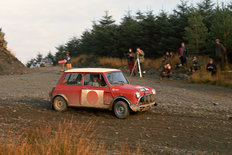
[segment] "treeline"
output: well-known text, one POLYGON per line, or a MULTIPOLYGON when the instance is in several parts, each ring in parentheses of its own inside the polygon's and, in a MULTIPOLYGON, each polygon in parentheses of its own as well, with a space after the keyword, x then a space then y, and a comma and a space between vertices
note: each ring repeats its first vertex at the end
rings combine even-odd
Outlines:
POLYGON ((98 21, 94 21, 91 29, 84 31, 80 37, 73 37, 64 44, 57 47, 57 51, 54 59, 59 60, 63 59, 64 53, 65 51, 69 51, 72 56, 77 56, 83 54, 93 54, 98 56, 111 57, 117 57, 121 58, 124 57, 129 48, 133 48, 140 47, 146 53, 146 57, 157 58, 163 55, 165 51, 172 51, 176 52, 179 47, 181 42, 185 42, 189 49, 190 54, 195 55, 205 55, 214 56, 215 48, 215 39, 219 38, 227 49, 228 58, 232 61, 232 2, 229 4, 216 4, 209 0, 204 0, 196 4, 190 4, 186 1, 181 1, 179 5, 170 14, 162 10, 158 15, 154 15, 153 11, 142 12, 138 11, 133 16, 130 11, 124 16, 119 24, 116 24, 115 20, 107 13, 98 21))

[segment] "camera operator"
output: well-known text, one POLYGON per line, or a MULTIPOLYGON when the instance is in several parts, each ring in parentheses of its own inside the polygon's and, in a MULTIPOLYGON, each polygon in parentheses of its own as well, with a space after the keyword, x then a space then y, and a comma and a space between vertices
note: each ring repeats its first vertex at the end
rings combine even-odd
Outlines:
POLYGON ((137 48, 137 53, 136 51, 137 56, 139 59, 141 68, 141 72, 143 76, 147 73, 146 72, 144 66, 144 62, 145 58, 144 57, 145 53, 139 48, 137 48))

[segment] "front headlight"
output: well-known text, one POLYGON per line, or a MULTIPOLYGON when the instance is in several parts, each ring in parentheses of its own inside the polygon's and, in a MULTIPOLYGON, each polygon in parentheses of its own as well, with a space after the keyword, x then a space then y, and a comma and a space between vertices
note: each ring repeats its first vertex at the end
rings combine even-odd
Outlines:
POLYGON ((154 89, 152 89, 152 94, 156 94, 156 90, 154 89))
POLYGON ((138 90, 135 94, 136 98, 139 98, 140 96, 140 92, 138 90))

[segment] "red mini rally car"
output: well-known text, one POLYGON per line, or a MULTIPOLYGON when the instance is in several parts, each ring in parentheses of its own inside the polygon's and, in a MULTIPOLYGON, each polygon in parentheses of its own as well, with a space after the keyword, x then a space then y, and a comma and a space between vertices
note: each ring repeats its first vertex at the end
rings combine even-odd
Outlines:
POLYGON ((142 86, 131 85, 120 70, 116 69, 96 68, 80 68, 78 69, 71 69, 66 71, 61 78, 57 85, 50 93, 51 104, 53 109, 57 111, 63 111, 72 106, 83 107, 91 107, 108 109, 114 111, 115 115, 119 118, 125 118, 130 115, 130 110, 135 112, 148 110, 150 108, 155 104, 155 96, 156 92, 153 88, 142 86))

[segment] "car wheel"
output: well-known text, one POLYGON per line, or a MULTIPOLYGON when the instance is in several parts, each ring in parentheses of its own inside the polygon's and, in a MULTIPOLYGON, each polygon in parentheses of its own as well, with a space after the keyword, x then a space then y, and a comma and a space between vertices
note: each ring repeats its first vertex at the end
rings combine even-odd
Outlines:
POLYGON ((128 106, 125 102, 121 101, 119 101, 115 103, 114 106, 114 113, 116 116, 117 117, 121 119, 127 118, 129 115, 129 111, 128 106))
POLYGON ((63 111, 67 110, 67 104, 64 98, 60 96, 59 96, 55 97, 55 98, 53 102, 53 106, 54 110, 59 111, 63 111))

